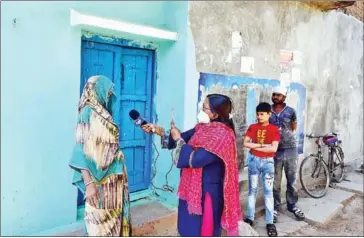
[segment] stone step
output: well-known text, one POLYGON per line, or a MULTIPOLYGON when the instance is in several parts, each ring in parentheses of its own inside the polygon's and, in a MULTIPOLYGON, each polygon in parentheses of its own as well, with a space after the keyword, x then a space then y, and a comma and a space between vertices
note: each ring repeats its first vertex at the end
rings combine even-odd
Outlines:
MULTIPOLYGON (((133 231, 132 229, 133 236, 177 236, 177 212, 166 207, 158 202, 154 201, 131 207, 132 223, 133 231)), ((79 229, 65 234, 60 234, 55 236, 77 236, 77 237, 85 235, 83 227, 79 229)))
MULTIPOLYGON (((319 199, 309 198, 300 198, 297 204, 298 207, 304 212, 306 217, 305 221, 313 225, 317 225, 321 226, 325 225, 335 216, 339 213, 347 202, 354 198, 355 194, 350 192, 345 191, 338 189, 329 188, 327 193, 324 197, 319 199)), ((293 219, 295 214, 288 213, 293 219)))
MULTIPOLYGON (((354 193, 344 191, 337 189, 329 188, 327 193, 324 198, 319 199, 307 198, 300 198, 297 206, 304 212, 306 217, 305 221, 298 221, 292 213, 287 210, 285 206, 281 207, 283 211, 278 213, 278 221, 276 225, 279 236, 289 236, 294 233, 304 228, 309 224, 322 226, 326 224, 334 217, 338 214, 345 205, 355 197, 354 193)), ((256 218, 255 225, 254 227, 260 236, 267 236, 265 217, 263 212, 263 215, 256 218)))
POLYGON ((131 208, 132 220, 133 232, 133 236, 177 236, 177 212, 166 207, 158 202, 152 202, 141 205, 136 206, 131 208))
MULTIPOLYGON (((170 209, 157 202, 144 203, 146 204, 136 206, 131 208, 133 231, 133 236, 178 236, 177 227, 177 212, 170 209)), ((55 235, 57 236, 76 237, 80 237, 85 235, 83 227, 81 227, 74 231, 62 234, 55 235)), ((257 204, 263 204, 256 207, 256 217, 264 216, 265 212, 264 208, 264 203, 261 199, 257 204)), ((246 202, 243 210, 246 215, 246 202)))
POLYGON ((349 172, 346 177, 349 181, 343 181, 335 185, 336 187, 346 191, 355 193, 359 195, 364 196, 364 186, 363 188, 364 180, 364 175, 363 173, 353 172, 349 172))

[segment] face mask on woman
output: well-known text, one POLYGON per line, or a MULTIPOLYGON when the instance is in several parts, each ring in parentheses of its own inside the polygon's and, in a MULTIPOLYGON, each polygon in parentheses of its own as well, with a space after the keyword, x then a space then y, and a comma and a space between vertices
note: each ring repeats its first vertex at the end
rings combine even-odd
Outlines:
POLYGON ((197 116, 198 122, 201 123, 209 123, 210 121, 210 119, 209 115, 202 110, 201 110, 197 116))

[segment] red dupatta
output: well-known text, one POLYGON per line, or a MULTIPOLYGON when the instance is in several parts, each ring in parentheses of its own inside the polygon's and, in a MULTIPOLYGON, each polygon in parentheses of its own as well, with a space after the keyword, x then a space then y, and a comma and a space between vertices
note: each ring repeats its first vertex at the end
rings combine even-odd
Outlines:
MULTIPOLYGON (((238 170, 238 166, 235 134, 232 129, 220 122, 211 122, 213 123, 201 124, 196 125, 194 135, 191 139, 188 144, 196 149, 200 147, 214 154, 223 160, 225 166, 224 187, 223 189, 224 205, 221 221, 222 228, 224 228, 230 235, 238 235, 238 221, 242 219, 242 214, 239 197, 238 170)), ((187 202, 189 214, 193 214, 202 215, 202 174, 203 168, 183 168, 178 191, 178 197, 187 202)))

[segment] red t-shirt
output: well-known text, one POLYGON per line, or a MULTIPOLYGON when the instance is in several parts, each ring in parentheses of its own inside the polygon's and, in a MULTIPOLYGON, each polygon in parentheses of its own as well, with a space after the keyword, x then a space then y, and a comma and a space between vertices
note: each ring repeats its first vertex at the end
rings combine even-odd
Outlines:
MULTIPOLYGON (((266 144, 272 144, 273 140, 279 142, 280 140, 280 133, 278 127, 274 125, 270 124, 263 126, 259 124, 254 124, 250 125, 245 135, 251 138, 253 143, 266 144)), ((256 156, 261 158, 270 157, 274 157, 276 153, 272 152, 263 152, 252 149, 251 148, 250 153, 256 156)))

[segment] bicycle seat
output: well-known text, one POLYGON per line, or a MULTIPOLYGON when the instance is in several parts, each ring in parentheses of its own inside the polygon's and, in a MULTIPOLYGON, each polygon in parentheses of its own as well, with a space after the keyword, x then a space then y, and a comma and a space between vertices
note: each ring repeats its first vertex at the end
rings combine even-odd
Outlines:
POLYGON ((325 136, 323 138, 323 142, 327 145, 332 145, 336 143, 337 141, 338 143, 338 138, 336 136, 330 135, 325 136))

